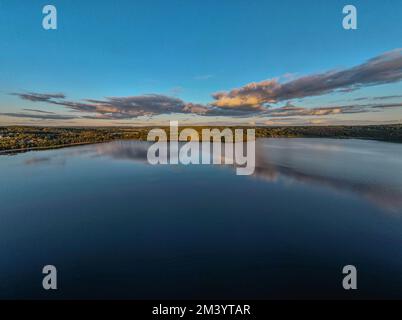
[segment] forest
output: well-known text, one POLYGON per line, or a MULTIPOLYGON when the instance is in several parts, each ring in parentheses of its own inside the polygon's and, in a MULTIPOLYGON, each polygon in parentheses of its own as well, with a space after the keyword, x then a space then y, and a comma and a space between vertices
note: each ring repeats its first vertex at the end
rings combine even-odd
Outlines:
MULTIPOLYGON (((0 127, 0 151, 19 151, 35 149, 42 149, 63 147, 72 145, 96 143, 106 142, 116 140, 125 140, 129 139, 146 141, 148 132, 155 127, 124 127, 80 128, 33 127, 11 126, 9 127, 0 127)), ((341 139, 351 138, 377 140, 393 142, 402 142, 402 124, 396 124, 392 125, 347 126, 304 126, 282 127, 255 127, 255 138, 343 138, 341 139)), ((199 133, 205 128, 217 128, 221 130, 227 127, 220 127, 216 126, 210 127, 192 126, 199 133)), ((254 127, 233 127, 228 127, 233 130, 238 128, 249 129, 254 127)), ((169 132, 169 127, 163 127, 167 132, 169 132)), ((179 131, 185 128, 182 126, 179 131)))

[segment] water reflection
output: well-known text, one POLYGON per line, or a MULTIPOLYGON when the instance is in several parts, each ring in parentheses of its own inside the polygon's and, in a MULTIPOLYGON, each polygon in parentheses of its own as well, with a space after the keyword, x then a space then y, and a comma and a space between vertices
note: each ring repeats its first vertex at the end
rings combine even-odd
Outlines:
MULTIPOLYGON (((325 187, 341 192, 353 193, 362 197, 383 208, 394 211, 399 211, 402 207, 402 188, 401 184, 402 160, 402 145, 372 141, 309 139, 264 139, 258 141, 256 151, 256 168, 253 177, 266 180, 271 183, 281 179, 291 180, 296 182, 325 187), (338 175, 343 171, 355 171, 349 175, 338 175), (380 170, 380 175, 375 176, 376 170, 380 170)), ((130 160, 143 163, 147 162, 148 143, 135 141, 121 141, 112 143, 95 145, 93 156, 104 156, 122 160, 130 160)))
POLYGON ((58 290, 56 298, 192 299, 347 298, 352 296, 342 288, 340 281, 342 266, 352 264, 358 267, 361 284, 355 298, 402 298, 401 260, 402 196, 402 145, 362 140, 292 139, 267 139, 258 141, 256 152, 256 169, 253 176, 237 176, 232 166, 150 166, 146 159, 149 143, 134 141, 125 141, 19 154, 11 157, 0 157, 0 231, 2 243, 0 253, 4 261, 0 265, 0 298, 49 298, 48 293, 40 287, 43 265, 52 263, 63 273, 63 290, 58 290))
POLYGON ((53 156, 54 157, 50 156, 43 157, 39 156, 37 157, 33 157, 29 158, 24 161, 24 164, 29 166, 44 165, 59 165, 63 166, 65 163, 66 159, 64 158, 57 157, 53 156))
MULTIPOLYGON (((259 139, 256 145, 256 168, 252 177, 272 183, 280 181, 299 183, 321 187, 328 188, 337 192, 350 193, 361 197, 382 208, 396 212, 402 212, 402 145, 373 141, 351 140, 316 139, 259 139)), ((70 158, 76 156, 86 156, 92 158, 105 157, 117 160, 127 160, 147 164, 147 153, 150 143, 137 141, 116 141, 109 143, 82 146, 60 150, 56 152, 50 152, 45 156, 41 156, 41 152, 35 152, 25 160, 24 165, 44 165, 55 164, 62 165, 70 158)), ((222 159, 224 156, 224 150, 222 150, 222 159)))
POLYGON ((260 143, 257 152, 256 169, 255 176, 272 182, 282 178, 289 180, 316 186, 329 188, 338 192, 351 193, 362 197, 384 209, 401 212, 402 206, 402 179, 401 175, 402 169, 402 146, 398 144, 387 143, 374 141, 346 140, 316 139, 266 139, 260 143))
POLYGON ((143 163, 147 163, 147 153, 150 143, 137 141, 117 141, 111 143, 101 144, 95 145, 95 151, 93 156, 107 156, 113 159, 120 160, 131 160, 143 163))
POLYGON ((320 186, 330 188, 340 192, 352 192, 367 199, 373 203, 385 209, 396 211, 400 210, 402 207, 402 193, 397 190, 392 189, 387 186, 375 184, 367 184, 360 182, 334 178, 333 177, 308 174, 287 167, 275 166, 270 166, 269 164, 266 166, 259 166, 256 168, 255 177, 261 178, 271 182, 276 181, 282 176, 295 181, 307 184, 320 186))

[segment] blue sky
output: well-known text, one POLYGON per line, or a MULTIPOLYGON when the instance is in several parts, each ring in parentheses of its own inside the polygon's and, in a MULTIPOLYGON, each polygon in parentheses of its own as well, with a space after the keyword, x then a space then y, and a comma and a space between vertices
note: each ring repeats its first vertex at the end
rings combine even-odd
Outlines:
MULTIPOLYGON (((90 125, 151 123, 175 119, 186 121, 212 123, 223 122, 267 124, 292 124, 402 122, 402 107, 379 107, 378 103, 396 105, 401 102, 402 86, 399 80, 401 53, 394 50, 402 47, 402 2, 398 0, 381 1, 377 0, 351 1, 357 8, 358 30, 343 30, 342 25, 344 1, 288 0, 238 0, 80 1, 58 0, 50 1, 28 1, 0 0, 0 36, 2 43, 0 54, 0 124, 28 124, 61 125, 86 124, 90 125), (250 83, 274 79, 281 83, 334 70, 348 70, 390 51, 394 52, 393 59, 397 75, 389 81, 364 82, 342 84, 333 90, 315 93, 311 96, 302 94, 259 101, 252 105, 232 105, 237 90, 250 83), (58 30, 44 30, 42 26, 42 8, 47 4, 56 5, 58 15, 58 30), (360 104, 351 112, 307 112, 315 108, 331 108, 355 105, 358 100, 360 104), (226 105, 224 99, 211 97, 215 92, 224 92, 233 99, 226 105), (287 106, 291 112, 274 113, 263 111, 287 106), (34 96, 61 93, 64 97, 34 96), (109 101, 107 97, 118 97, 117 101, 109 101), (20 94, 34 94, 33 99, 20 94), (216 112, 206 114, 212 107, 216 112), (58 119, 57 114, 67 117, 58 119)), ((271 89, 262 84, 263 90, 271 89)))

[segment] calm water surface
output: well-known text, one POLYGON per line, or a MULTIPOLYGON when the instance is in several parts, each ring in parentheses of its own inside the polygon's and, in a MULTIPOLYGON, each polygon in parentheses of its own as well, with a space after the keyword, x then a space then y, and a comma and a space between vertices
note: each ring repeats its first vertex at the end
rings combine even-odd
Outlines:
POLYGON ((126 141, 4 156, 0 156, 0 298, 182 298, 259 298, 402 298, 402 145, 375 141, 316 139, 264 139, 257 142, 257 167, 254 176, 237 176, 232 166, 177 165, 151 166, 146 161, 147 143, 126 141), (47 292, 42 289, 42 267, 49 263, 58 268, 59 291, 47 292), (358 291, 344 291, 342 287, 342 266, 354 264, 358 271, 358 291))

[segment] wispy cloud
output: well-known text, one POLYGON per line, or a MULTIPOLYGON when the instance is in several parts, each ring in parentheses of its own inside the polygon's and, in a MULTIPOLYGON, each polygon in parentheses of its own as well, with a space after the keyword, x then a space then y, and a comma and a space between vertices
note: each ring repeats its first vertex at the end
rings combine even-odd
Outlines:
POLYGON ((11 95, 15 95, 21 98, 21 99, 30 101, 35 102, 48 102, 52 100, 53 99, 64 99, 65 95, 61 93, 44 93, 46 94, 29 92, 27 93, 11 93, 11 95))
POLYGON ((198 75, 193 78, 196 80, 206 80, 210 79, 214 77, 212 74, 207 74, 203 75, 198 75))
POLYGON ((76 111, 89 112, 96 113, 105 117, 117 119, 127 119, 141 116, 178 113, 202 113, 206 111, 206 108, 201 105, 188 103, 176 97, 154 94, 145 95, 124 97, 112 97, 102 100, 86 99, 84 103, 71 102, 67 101, 58 101, 54 103, 68 107, 76 111))
POLYGON ((283 107, 277 108, 271 108, 266 111, 261 115, 266 115, 270 117, 289 117, 318 116, 323 116, 341 114, 365 113, 370 112, 374 112, 379 111, 375 109, 395 108, 402 107, 402 101, 401 103, 381 104, 372 104, 350 105, 346 105, 334 106, 311 108, 301 107, 295 106, 290 103, 283 107))
POLYGON ((176 96, 181 94, 184 90, 184 88, 180 86, 178 86, 173 88, 169 91, 171 95, 176 96))
MULTIPOLYGON (((92 99, 88 98, 77 101, 68 100, 63 93, 37 93, 33 92, 21 93, 11 93, 25 100, 36 103, 41 102, 65 107, 78 113, 78 116, 68 116, 58 115, 36 109, 24 109, 46 115, 19 113, 2 114, 7 116, 53 119, 72 119, 77 117, 86 119, 121 120, 149 116, 173 114, 191 114, 216 117, 220 116, 244 118, 257 116, 268 117, 321 116, 340 114, 370 112, 380 109, 402 107, 401 103, 381 104, 355 104, 336 106, 326 106, 313 108, 294 106, 290 100, 316 96, 343 91, 353 91, 363 87, 397 82, 402 80, 402 49, 396 49, 373 58, 360 65, 351 68, 324 72, 297 78, 293 76, 283 78, 286 82, 282 83, 279 79, 272 79, 248 84, 242 87, 226 92, 219 92, 212 95, 213 101, 208 104, 200 104, 184 101, 177 97, 158 94, 147 94, 134 96, 116 97, 108 97, 101 99, 92 99), (274 107, 279 103, 287 101, 286 105, 282 107, 274 107)), ((374 100, 400 98, 399 94, 372 98, 374 100)), ((349 102, 364 101, 367 97, 360 97, 349 102)), ((211 74, 197 77, 201 79, 211 78, 211 74)))
POLYGON ((201 113, 206 111, 205 107, 198 104, 186 103, 182 100, 176 97, 156 94, 122 97, 109 97, 102 100, 90 99, 85 99, 79 102, 66 100, 63 94, 58 95, 37 93, 26 93, 22 94, 17 94, 20 98, 34 102, 45 102, 51 104, 63 106, 77 112, 94 113, 97 115, 88 115, 83 117, 98 119, 126 119, 149 115, 177 113, 201 113))
POLYGON ((283 83, 279 83, 278 79, 272 79, 248 84, 240 88, 234 89, 228 92, 219 92, 212 95, 215 100, 212 104, 217 107, 222 108, 237 108, 248 109, 252 111, 263 108, 265 104, 275 103, 292 99, 322 95, 338 91, 352 91, 363 87, 396 82, 402 80, 402 49, 396 49, 371 59, 360 65, 348 69, 328 71, 323 73, 309 75, 283 83))
POLYGON ((383 96, 367 97, 361 97, 353 99, 353 101, 357 101, 372 100, 384 100, 397 99, 402 98, 402 95, 391 95, 387 96, 383 96))
POLYGON ((22 118, 40 119, 45 120, 67 120, 76 119, 79 117, 73 116, 64 115, 50 114, 38 114, 18 113, 0 113, 0 115, 11 117, 22 118))
POLYGON ((34 112, 46 114, 56 114, 53 112, 45 111, 36 109, 32 109, 26 108, 22 110, 32 112, 34 112))

